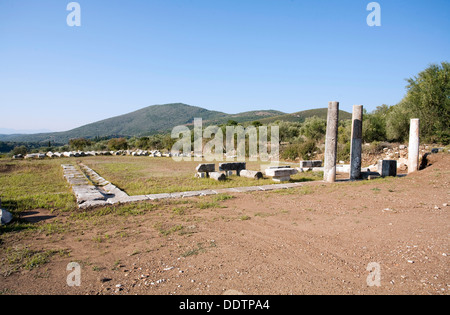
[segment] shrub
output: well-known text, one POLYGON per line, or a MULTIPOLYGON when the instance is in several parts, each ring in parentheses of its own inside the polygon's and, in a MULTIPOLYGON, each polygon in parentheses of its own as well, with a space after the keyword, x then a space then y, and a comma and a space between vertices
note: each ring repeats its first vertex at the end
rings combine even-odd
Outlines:
POLYGON ((108 146, 109 150, 124 150, 128 149, 128 144, 126 139, 124 138, 113 138, 115 139, 110 139, 108 142, 108 146))

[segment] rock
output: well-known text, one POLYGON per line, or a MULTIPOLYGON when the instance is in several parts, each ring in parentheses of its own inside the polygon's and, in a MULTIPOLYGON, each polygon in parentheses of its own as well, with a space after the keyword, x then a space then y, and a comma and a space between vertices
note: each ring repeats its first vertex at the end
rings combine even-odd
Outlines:
POLYGON ((399 163, 398 166, 398 170, 402 171, 406 171, 408 169, 407 164, 403 163, 399 163))
POLYGON ((8 224, 12 221, 13 217, 11 213, 5 210, 0 208, 0 225, 4 225, 8 224))
POLYGON ((100 282, 105 283, 113 280, 111 278, 103 277, 101 279, 100 277, 100 282))

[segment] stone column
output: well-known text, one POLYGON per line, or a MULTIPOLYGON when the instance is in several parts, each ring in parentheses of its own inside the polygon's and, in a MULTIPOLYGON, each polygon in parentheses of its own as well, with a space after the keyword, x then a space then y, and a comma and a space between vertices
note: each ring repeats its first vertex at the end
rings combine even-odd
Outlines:
POLYGON ((350 160, 351 158, 350 167, 350 180, 356 180, 361 178, 362 150, 362 133, 363 111, 363 105, 354 105, 353 107, 352 128, 351 147, 350 160))
POLYGON ((411 119, 410 128, 410 134, 408 150, 408 172, 409 174, 414 172, 418 170, 419 162, 419 123, 420 123, 419 119, 411 119))
POLYGON ((329 102, 328 108, 327 127, 326 136, 325 151, 324 174, 324 180, 331 183, 336 181, 336 169, 337 149, 338 131, 339 109, 339 102, 329 102))

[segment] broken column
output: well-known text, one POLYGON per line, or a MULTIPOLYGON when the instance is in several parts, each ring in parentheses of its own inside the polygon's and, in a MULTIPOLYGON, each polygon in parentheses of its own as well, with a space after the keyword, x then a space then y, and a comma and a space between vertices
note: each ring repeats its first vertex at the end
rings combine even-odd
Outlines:
POLYGON ((410 134, 408 150, 408 173, 412 173, 418 170, 419 162, 419 123, 420 123, 419 119, 411 119, 410 128, 410 134))
POLYGON ((240 172, 240 176, 242 177, 254 179, 259 179, 263 178, 263 176, 262 172, 259 171, 243 170, 240 172))
POLYGON ((225 174, 220 172, 211 172, 210 174, 209 172, 209 177, 212 179, 219 181, 225 181, 227 178, 225 174))
POLYGON ((329 102, 328 108, 327 127, 326 135, 325 152, 324 175, 324 180, 331 183, 336 181, 336 170, 337 148, 338 130, 339 108, 339 102, 329 102))
POLYGON ((350 160, 351 158, 350 165, 350 180, 356 180, 361 178, 362 154, 362 133, 363 111, 363 105, 355 105, 353 107, 352 128, 351 147, 350 160))

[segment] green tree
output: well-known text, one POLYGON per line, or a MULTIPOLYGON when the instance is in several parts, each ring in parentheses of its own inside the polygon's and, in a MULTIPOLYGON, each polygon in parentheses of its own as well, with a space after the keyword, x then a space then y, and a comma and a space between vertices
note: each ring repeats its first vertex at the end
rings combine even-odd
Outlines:
POLYGON ((111 150, 124 150, 128 149, 128 144, 126 139, 124 138, 113 138, 108 141, 108 149, 111 150))
POLYGON ((388 140, 391 141, 405 142, 409 136, 409 130, 410 120, 413 115, 411 110, 404 101, 392 107, 390 112, 386 119, 386 135, 388 140))
POLYGON ((261 126, 263 126, 263 124, 259 121, 254 121, 250 124, 253 126, 257 128, 261 126))
POLYGON ((378 106, 372 113, 367 113, 366 110, 364 114, 363 125, 363 142, 383 141, 387 141, 386 126, 386 120, 390 112, 391 108, 387 105, 383 104, 382 106, 378 106))
POLYGON ((425 141, 432 142, 440 142, 447 145, 450 141, 450 63, 443 62, 439 65, 433 64, 413 78, 408 79, 407 94, 403 101, 412 114, 421 120, 420 127, 420 132, 425 141))
POLYGON ((317 141, 323 139, 326 133, 326 120, 318 117, 317 116, 313 116, 313 117, 306 118, 305 122, 302 125, 300 129, 300 133, 308 139, 317 141))
POLYGON ((84 150, 85 148, 86 147, 91 145, 91 141, 87 139, 83 138, 79 138, 77 139, 73 139, 69 140, 69 147, 74 150, 84 150))
POLYGON ((23 145, 15 147, 14 146, 13 153, 15 155, 20 155, 18 154, 25 155, 26 155, 28 151, 26 147, 23 145))

